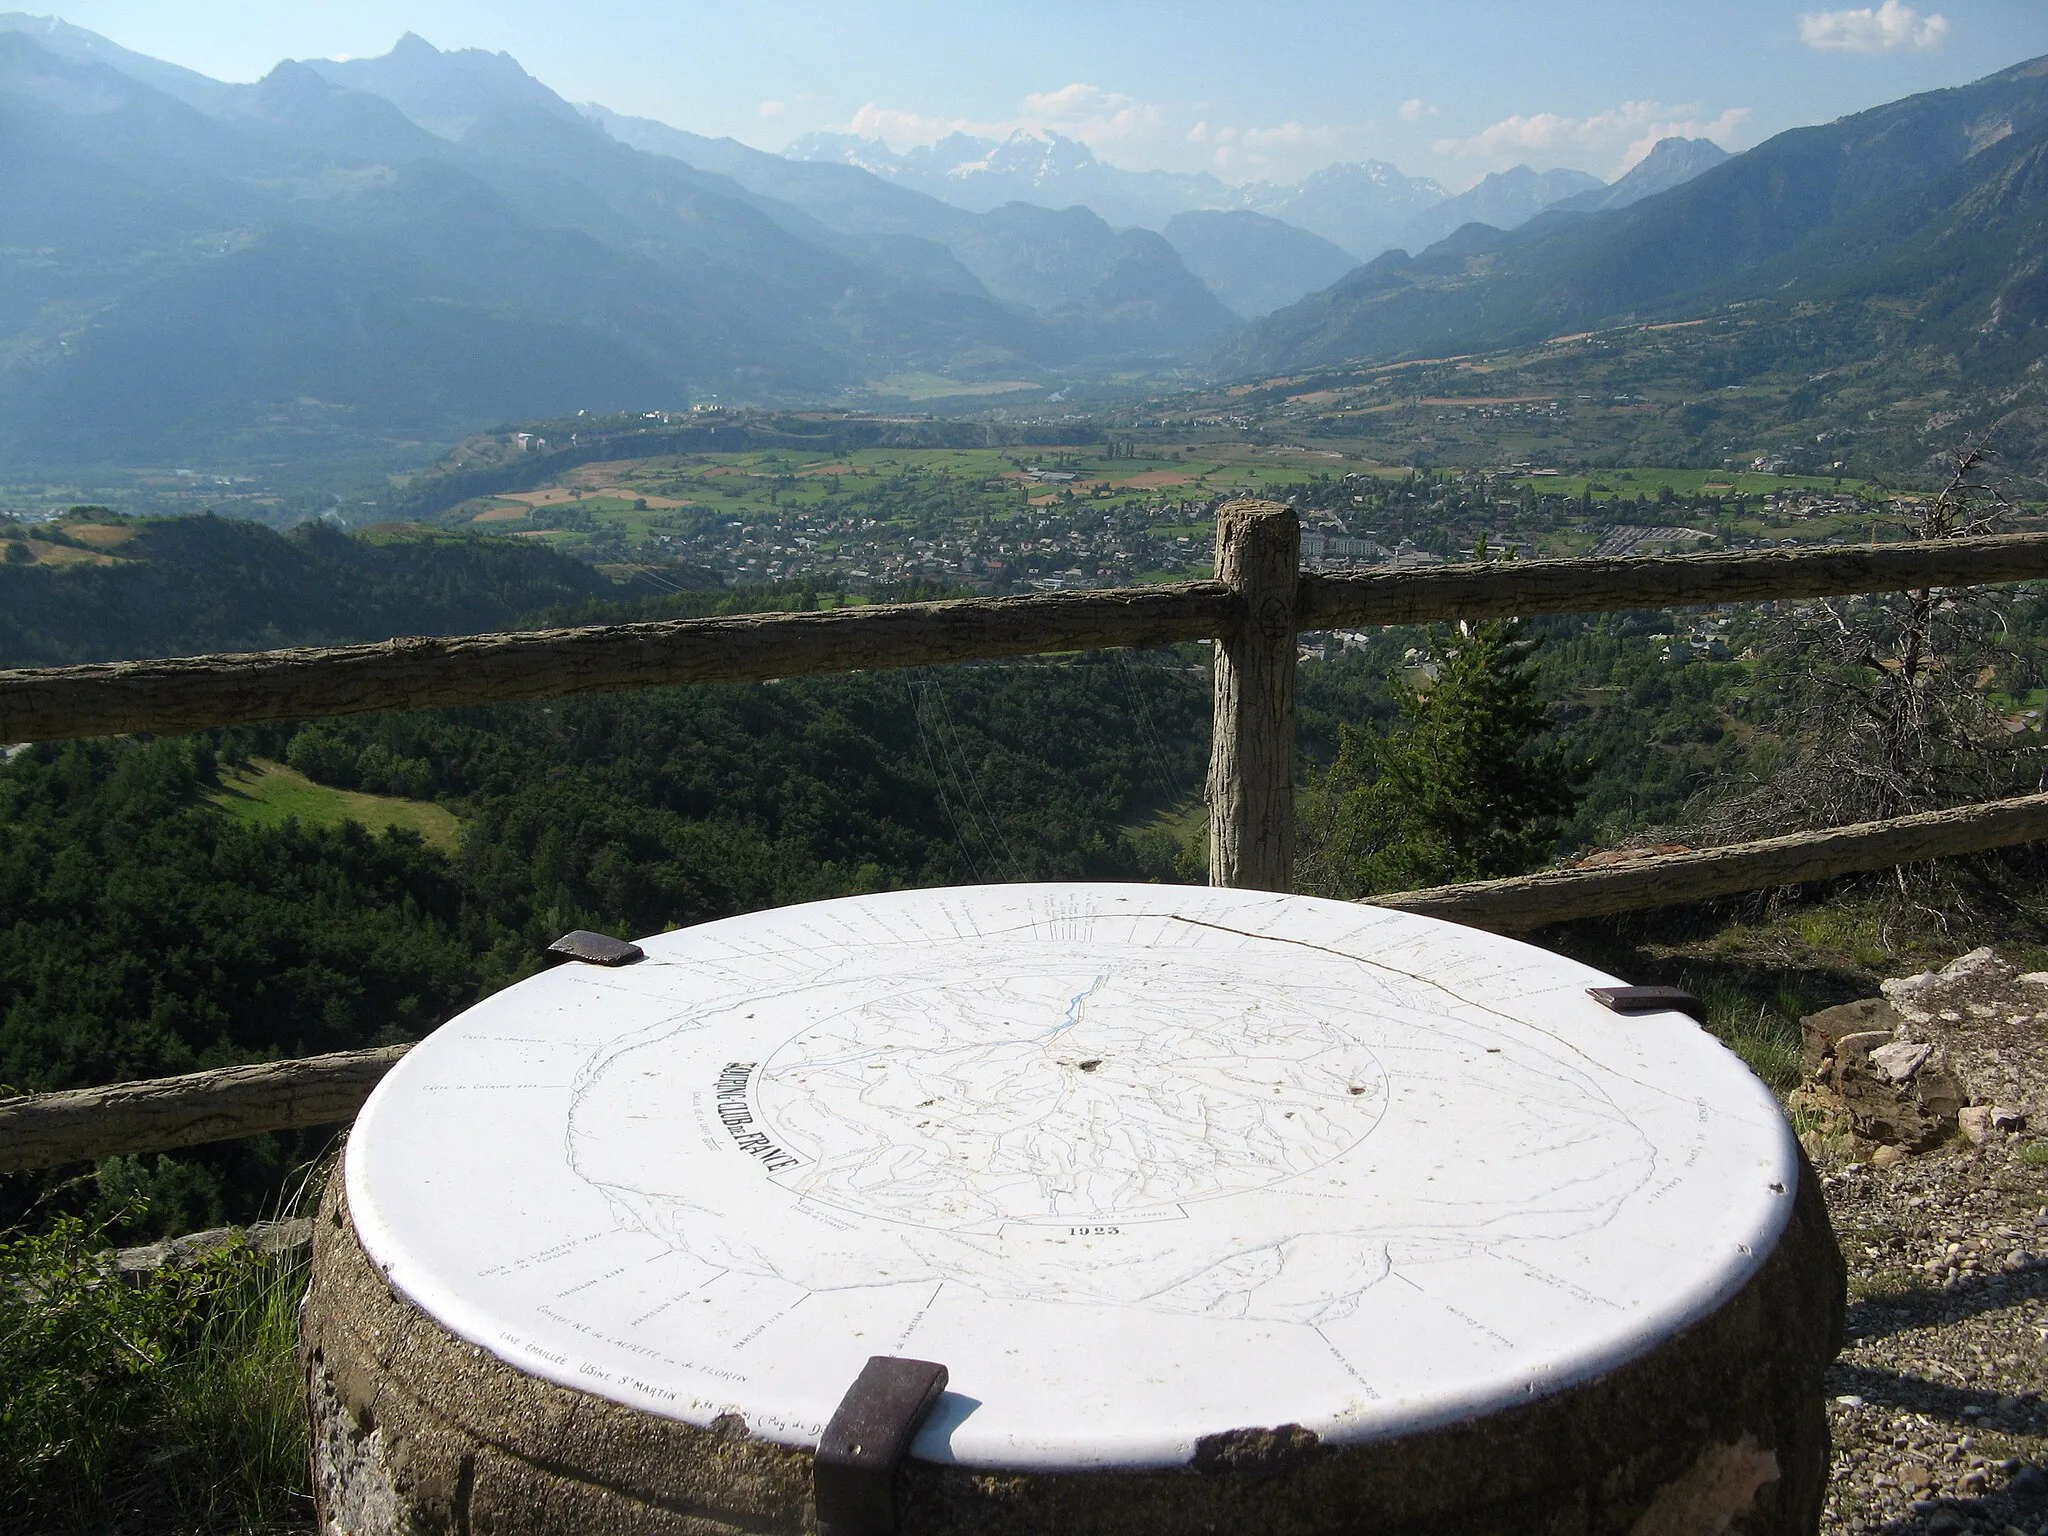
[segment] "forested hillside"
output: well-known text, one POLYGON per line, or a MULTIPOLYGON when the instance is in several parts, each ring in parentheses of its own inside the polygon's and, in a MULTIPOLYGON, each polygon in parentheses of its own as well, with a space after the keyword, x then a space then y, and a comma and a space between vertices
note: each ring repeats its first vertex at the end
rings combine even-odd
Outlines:
POLYGON ((383 639, 397 635, 467 633, 507 627, 545 608, 614 593, 616 585, 585 563, 513 540, 445 537, 412 530, 380 538, 351 537, 315 521, 281 534, 254 523, 210 516, 136 520, 90 510, 46 525, 0 524, 0 668, 383 639))

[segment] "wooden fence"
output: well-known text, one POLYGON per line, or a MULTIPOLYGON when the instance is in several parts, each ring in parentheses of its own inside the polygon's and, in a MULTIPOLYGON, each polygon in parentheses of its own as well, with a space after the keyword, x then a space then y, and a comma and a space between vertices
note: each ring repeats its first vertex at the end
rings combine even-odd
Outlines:
MULTIPOLYGON (((370 645, 0 671, 0 742, 49 741, 119 733, 173 733, 234 724, 540 699, 690 683, 733 682, 1109 647, 1215 641, 1214 712, 1209 788, 1212 884, 1286 891, 1293 879, 1296 635, 1305 630, 1818 598, 2048 578, 2048 534, 2019 534, 1918 543, 1679 556, 1547 560, 1330 575, 1299 572, 1299 522, 1285 506, 1240 501, 1218 511, 1215 580, 1156 587, 383 642, 370 645)), ((1632 863, 1380 897, 1380 903, 1505 931, 1944 857, 2048 837, 2048 795, 1632 863)), ((347 1120, 397 1051, 355 1053, 0 1101, 0 1172, 347 1120)))

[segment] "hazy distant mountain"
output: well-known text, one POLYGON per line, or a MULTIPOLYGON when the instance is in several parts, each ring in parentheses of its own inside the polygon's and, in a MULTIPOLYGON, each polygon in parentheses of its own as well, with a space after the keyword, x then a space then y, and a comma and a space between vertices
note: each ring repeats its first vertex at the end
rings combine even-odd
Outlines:
POLYGON ((1232 201, 1219 206, 1238 206, 1269 215, 1325 238, 1361 259, 1368 259, 1393 245, 1413 219, 1449 199, 1446 190, 1433 179, 1407 176, 1385 161, 1331 164, 1294 185, 1255 182, 1231 189, 1232 201))
POLYGON ((213 115, 224 122, 263 137, 320 152, 358 157, 373 161, 415 161, 439 158, 445 148, 438 138, 383 98, 335 85, 307 65, 285 61, 252 87, 239 87, 219 104, 213 115))
POLYGON ((205 82, 65 27, 0 27, 0 198, 8 224, 0 255, 0 457, 26 463, 174 462, 204 455, 318 453, 458 434, 498 419, 684 403, 704 393, 764 401, 823 398, 901 370, 1012 377, 1093 359, 1122 366, 1177 351, 1236 323, 1157 235, 1114 231, 1088 211, 982 220, 866 177, 853 197, 898 194, 897 228, 845 229, 727 177, 617 142, 501 55, 441 52, 413 37, 382 59, 280 66, 255 86, 205 82), (962 219, 988 228, 954 240, 970 261, 917 228, 962 219))
POLYGON ((434 162, 388 165, 366 177, 362 160, 311 154, 218 121, 103 65, 63 62, 18 33, 0 34, 0 194, 8 209, 9 247, 0 263, 0 458, 29 463, 186 462, 196 455, 332 452, 521 415, 560 402, 632 404, 744 364, 744 352, 635 293, 659 289, 657 274, 588 243, 534 227, 473 179, 434 162), (542 286, 614 313, 596 322, 531 291, 542 286), (549 276, 520 296, 499 280, 509 271, 549 276))
POLYGON ((197 72, 119 47, 108 39, 54 17, 42 17, 19 13, 0 14, 0 31, 18 31, 34 39, 45 51, 72 63, 105 65, 144 83, 189 106, 214 111, 243 87, 218 81, 197 72))
POLYGON ((972 224, 972 216, 959 207, 852 164, 800 161, 753 148, 730 138, 709 138, 650 119, 622 115, 595 103, 584 103, 578 109, 621 143, 728 177, 750 191, 794 205, 836 229, 851 233, 909 235, 938 240, 949 239, 972 224))
POLYGON ((1100 163, 1086 145, 1056 133, 1018 130, 1002 141, 957 133, 899 154, 880 141, 839 133, 813 133, 789 146, 784 155, 794 160, 849 165, 971 211, 987 211, 1016 200, 1054 209, 1084 204, 1113 224, 1159 229, 1176 212, 1199 207, 1228 206, 1229 187, 1211 175, 1127 170, 1100 163))
POLYGON ((985 211, 972 212, 848 164, 794 161, 725 139, 715 140, 586 104, 582 111, 622 142, 730 177, 751 191, 792 204, 843 235, 937 243, 980 285, 980 291, 1028 308, 1072 330, 1095 324, 1102 332, 1095 349, 1172 349, 1230 327, 1237 315, 1193 279, 1171 246, 1141 228, 1117 232, 1092 209, 1077 206, 1058 211, 1017 201, 985 211))
POLYGON ((1056 133, 1020 131, 1001 141, 959 133, 898 154, 882 142, 842 133, 813 133, 786 148, 785 157, 804 162, 852 166, 960 207, 980 211, 1014 200, 1056 209, 1082 203, 1111 221, 1161 230, 1179 212, 1249 209, 1308 230, 1360 257, 1385 249, 1416 215, 1448 198, 1442 186, 1427 178, 1410 178, 1383 160, 1329 165, 1295 185, 1259 181, 1233 185, 1206 173, 1133 172, 1104 164, 1085 145, 1056 133))
MULTIPOLYGON (((1791 130, 1676 186, 1618 210, 1540 218, 1522 231, 1448 243, 1413 259, 1390 252, 1317 294, 1259 321, 1217 354, 1216 366, 1227 375, 1273 375, 1340 360, 1425 356, 1523 344, 1639 314, 1671 315, 1756 283, 1826 283, 1844 233, 1874 222, 1865 239, 1873 263, 1899 234, 1896 228, 1946 176, 1972 177, 1975 158, 2048 124, 2048 57, 1958 88, 1925 93, 1819 126, 1791 130)), ((2026 316, 2040 313, 2041 285, 2030 273, 2048 264, 2048 251, 2027 246, 2031 226, 2021 220, 2008 255, 1981 271, 1970 267, 1968 242, 1947 251, 1936 237, 1922 254, 1924 276, 1934 281, 1944 260, 1963 264, 1944 280, 1975 293, 1994 278, 2010 285, 2009 309, 2026 316)))
MULTIPOLYGON (((325 77, 383 95, 424 126, 451 134, 500 168, 499 190, 543 217, 577 223, 605 240, 675 194, 656 188, 682 174, 692 188, 710 186, 723 196, 745 187, 759 212, 807 245, 876 266, 903 282, 964 298, 1019 304, 1050 323, 1033 335, 1025 325, 994 326, 986 337, 958 336, 964 349, 994 341, 1045 363, 1095 355, 1172 352, 1228 328, 1236 318, 1184 270, 1168 246, 1133 235, 1119 236, 1089 210, 1056 226, 1029 216, 948 224, 949 209, 935 200, 909 207, 910 192, 870 179, 839 178, 827 199, 812 195, 817 177, 788 176, 780 159, 733 144, 707 157, 702 136, 673 133, 658 156, 619 150, 616 137, 527 75, 509 56, 472 50, 443 53, 410 34, 384 58, 313 65, 325 77), (1017 280, 1027 274, 1041 282, 1034 289, 1017 280)), ((660 239, 668 222, 663 205, 646 232, 660 239)), ((866 335, 886 346, 890 331, 869 324, 866 335)), ((816 289, 817 298, 837 303, 827 282, 816 289)), ((943 366, 946 360, 925 348, 926 364, 943 366)), ((914 331, 926 326, 905 314, 914 331)))
POLYGON ((1730 159, 1729 154, 1710 140, 1673 137, 1661 139, 1644 159, 1610 185, 1588 189, 1550 205, 1559 212, 1591 212, 1621 208, 1680 185, 1730 159))
POLYGON ((1608 190, 1599 179, 1584 172, 1561 168, 1539 173, 1524 165, 1490 174, 1471 189, 1438 203, 1411 218, 1391 243, 1411 253, 1422 252, 1467 223, 1480 223, 1502 231, 1515 229, 1546 209, 1578 194, 1608 190))
POLYGON ((310 60, 303 65, 334 84, 379 96, 393 103, 414 122, 443 138, 459 141, 481 120, 510 108, 523 108, 572 121, 578 116, 573 107, 523 70, 511 55, 475 49, 440 51, 415 34, 406 33, 386 55, 342 61, 310 60))
POLYGON ((1328 285, 1359 264, 1346 250, 1305 230, 1257 212, 1239 210, 1182 212, 1169 221, 1163 235, 1189 269, 1236 314, 1249 320, 1270 312, 1328 285))
POLYGON ((958 257, 992 293, 1007 296, 1058 323, 1097 328, 1136 351, 1141 337, 1155 347, 1176 336, 1181 347, 1234 328, 1236 317, 1188 268, 1163 236, 1145 229, 1115 230, 1085 206, 1054 211, 1015 201, 980 216, 970 234, 953 246, 958 257))

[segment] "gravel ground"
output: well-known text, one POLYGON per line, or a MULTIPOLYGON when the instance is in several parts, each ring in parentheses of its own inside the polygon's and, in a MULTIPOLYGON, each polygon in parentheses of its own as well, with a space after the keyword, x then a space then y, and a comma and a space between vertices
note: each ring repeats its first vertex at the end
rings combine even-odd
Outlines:
POLYGON ((1824 1159, 1819 1167, 1850 1275, 1846 1344, 1828 1380, 1836 1465, 1821 1530, 1846 1536, 1951 1536, 1964 1531, 2048 1536, 2048 1295, 2048 1143, 2001 1137, 1980 1148, 1958 1142, 1890 1166, 1824 1159))

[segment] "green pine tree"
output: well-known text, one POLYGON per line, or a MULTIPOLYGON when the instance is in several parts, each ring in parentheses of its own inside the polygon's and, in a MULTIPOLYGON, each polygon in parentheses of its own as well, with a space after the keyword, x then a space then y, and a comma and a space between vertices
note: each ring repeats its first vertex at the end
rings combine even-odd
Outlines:
POLYGON ((1385 738, 1343 725, 1336 759, 1308 788, 1302 832, 1304 886, 1318 894, 1351 899, 1380 892, 1523 873, 1549 861, 1562 822, 1577 805, 1583 772, 1552 739, 1532 660, 1539 641, 1523 638, 1514 620, 1464 625, 1437 647, 1435 676, 1418 686, 1393 679, 1404 725, 1385 738))

